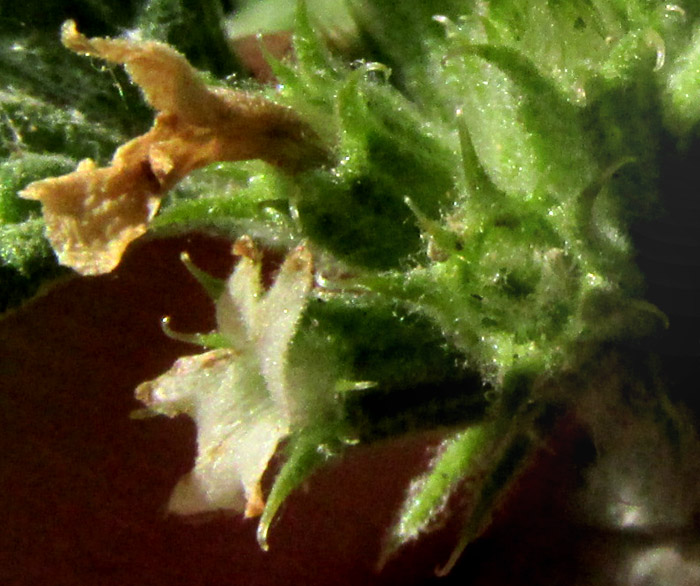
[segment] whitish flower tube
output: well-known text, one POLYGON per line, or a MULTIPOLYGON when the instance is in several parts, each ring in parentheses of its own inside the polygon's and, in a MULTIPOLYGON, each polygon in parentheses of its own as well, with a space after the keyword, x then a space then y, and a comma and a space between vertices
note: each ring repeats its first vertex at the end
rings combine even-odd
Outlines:
POLYGON ((135 395, 153 412, 169 416, 188 414, 197 424, 198 452, 193 470, 181 479, 171 495, 168 507, 175 514, 193 514, 222 509, 244 512, 246 516, 258 516, 265 507, 259 482, 280 441, 289 434, 297 415, 296 395, 288 380, 288 350, 312 287, 313 275, 311 254, 303 244, 288 254, 270 290, 264 291, 261 282, 261 255, 248 237, 243 237, 234 244, 234 253, 241 257, 216 304, 218 330, 229 346, 181 358, 163 375, 138 387, 135 395))

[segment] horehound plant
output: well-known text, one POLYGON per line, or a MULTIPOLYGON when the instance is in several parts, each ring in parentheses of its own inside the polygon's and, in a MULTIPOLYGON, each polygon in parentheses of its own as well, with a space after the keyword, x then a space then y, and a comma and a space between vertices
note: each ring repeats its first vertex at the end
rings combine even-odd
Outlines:
POLYGON ((178 0, 151 0, 137 10, 126 34, 88 39, 71 20, 62 25, 62 54, 51 39, 21 38, 5 29, 0 66, 9 80, 1 96, 4 139, 0 207, 4 306, 14 305, 66 271, 59 264, 86 276, 112 271, 131 242, 141 237, 205 231, 231 238, 238 261, 228 281, 217 281, 182 258, 216 303, 217 331, 193 336, 165 332, 206 348, 201 354, 180 359, 165 374, 138 387, 142 416, 188 414, 198 425, 198 453, 193 470, 175 487, 168 507, 180 515, 227 508, 260 517, 258 537, 262 547, 286 497, 319 467, 351 445, 424 429, 443 429, 445 440, 427 471, 413 482, 385 542, 385 558, 444 517, 450 495, 469 481, 462 535, 440 571, 449 571, 467 545, 476 539, 561 421, 573 417, 589 435, 595 451, 578 504, 587 523, 652 531, 690 527, 698 510, 698 454, 693 424, 671 400, 654 365, 650 340, 671 323, 646 297, 629 229, 636 221, 663 213, 666 164, 694 151, 700 112, 700 7, 693 2, 500 0, 491 2, 354 0, 295 6, 291 52, 283 58, 263 51, 275 83, 265 85, 245 76, 229 49, 228 38, 278 28, 278 2, 250 2, 226 15, 215 0, 201 3, 202 19, 187 19, 178 0), (266 496, 260 485, 269 461, 283 445, 284 462, 266 496), (138 96, 115 65, 122 66, 156 113, 151 130, 138 96), (266 256, 285 257, 266 291, 266 256), (168 40, 209 71, 198 71, 168 40))

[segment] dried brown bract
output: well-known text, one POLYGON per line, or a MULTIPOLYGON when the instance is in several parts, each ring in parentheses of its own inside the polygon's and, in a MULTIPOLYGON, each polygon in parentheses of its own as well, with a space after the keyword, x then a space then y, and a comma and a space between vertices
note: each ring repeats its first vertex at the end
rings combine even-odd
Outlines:
POLYGON ((147 100, 158 112, 151 130, 118 148, 108 168, 98 168, 91 159, 84 160, 72 174, 31 183, 21 194, 24 198, 42 201, 48 236, 61 263, 87 275, 109 272, 118 264, 127 245, 146 231, 148 223, 158 210, 161 197, 188 173, 213 162, 261 159, 292 173, 324 163, 327 155, 314 132, 290 109, 260 97, 242 92, 207 86, 186 59, 171 47, 157 42, 140 42, 123 39, 87 38, 78 32, 74 22, 68 21, 62 28, 62 40, 65 46, 77 52, 124 65, 134 82, 140 86, 147 100))

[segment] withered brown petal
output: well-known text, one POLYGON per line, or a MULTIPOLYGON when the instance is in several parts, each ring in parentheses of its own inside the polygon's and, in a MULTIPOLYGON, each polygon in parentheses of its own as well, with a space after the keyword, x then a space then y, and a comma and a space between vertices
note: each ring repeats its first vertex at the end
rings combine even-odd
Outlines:
POLYGON ((292 173, 323 163, 327 156, 313 131, 290 109, 259 96, 242 92, 207 86, 185 58, 171 47, 157 42, 139 42, 126 39, 88 38, 78 32, 74 22, 68 21, 62 28, 62 40, 65 46, 77 52, 125 65, 127 72, 141 88, 147 100, 158 112, 153 126, 148 132, 119 147, 108 167, 99 168, 89 159, 82 161, 74 172, 61 177, 42 180, 29 185, 20 195, 28 199, 40 200, 43 204, 48 236, 61 263, 85 275, 109 272, 118 264, 127 245, 146 231, 148 223, 157 212, 162 195, 190 172, 213 162, 261 159, 292 173))

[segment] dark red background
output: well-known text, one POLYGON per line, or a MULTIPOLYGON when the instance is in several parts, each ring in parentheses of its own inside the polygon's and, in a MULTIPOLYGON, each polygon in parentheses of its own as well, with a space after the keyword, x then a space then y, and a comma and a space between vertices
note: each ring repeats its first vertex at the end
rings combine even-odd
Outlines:
MULTIPOLYGON (((166 370, 176 357, 199 349, 166 338, 160 328, 160 318, 168 314, 176 331, 205 331, 214 326, 212 304, 178 259, 181 251, 188 250, 197 266, 224 278, 233 264, 228 242, 197 236, 176 240, 155 240, 132 246, 119 269, 107 276, 68 280, 0 322, 0 443, 3 455, 0 465, 0 584, 6 586, 45 585, 287 585, 291 586, 421 584, 546 584, 583 576, 597 572, 618 554, 606 545, 612 537, 574 529, 560 519, 559 504, 570 488, 572 460, 565 443, 544 450, 532 472, 520 484, 518 495, 503 510, 495 531, 469 548, 454 574, 443 580, 433 577, 433 569, 448 558, 460 516, 446 529, 408 547, 379 574, 374 571, 381 543, 412 477, 423 469, 440 436, 408 438, 349 450, 345 456, 317 474, 291 498, 270 535, 271 552, 260 551, 255 540, 256 521, 232 516, 194 522, 166 516, 163 507, 175 482, 191 465, 195 447, 194 427, 188 419, 130 420, 129 413, 139 406, 132 396, 135 385, 166 370)), ((455 510, 465 497, 455 498, 455 510)))
POLYGON ((190 467, 194 451, 194 428, 188 419, 129 420, 129 413, 139 405, 131 396, 135 385, 164 371, 178 355, 199 350, 164 337, 159 324, 161 316, 172 315, 172 327, 179 331, 205 331, 213 326, 211 303, 177 258, 183 248, 189 251, 197 265, 223 278, 233 263, 228 242, 194 237, 186 240, 154 241, 137 247, 114 274, 96 278, 75 279, 55 287, 44 296, 0 322, 0 364, 3 461, 0 478, 3 518, 0 536, 0 584, 359 584, 398 579, 408 584, 431 572, 433 562, 408 559, 410 570, 393 563, 384 578, 375 578, 372 570, 382 536, 393 515, 392 505, 398 503, 409 477, 420 470, 426 455, 425 441, 420 439, 353 451, 342 462, 317 475, 307 492, 298 494, 271 534, 271 553, 260 551, 254 538, 256 521, 230 517, 194 523, 164 516, 163 506, 176 479, 190 467))

